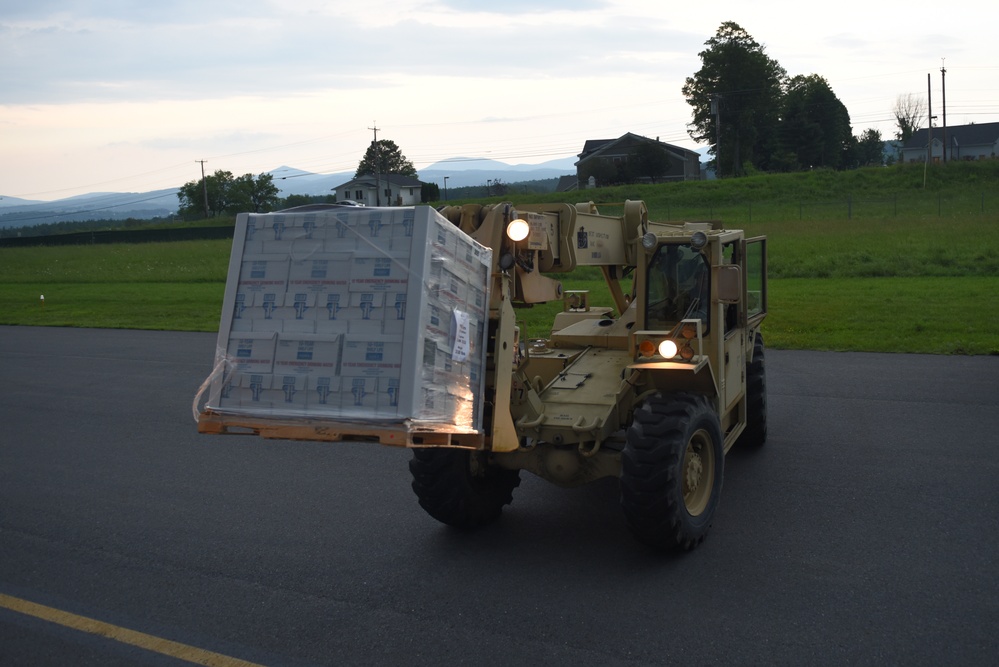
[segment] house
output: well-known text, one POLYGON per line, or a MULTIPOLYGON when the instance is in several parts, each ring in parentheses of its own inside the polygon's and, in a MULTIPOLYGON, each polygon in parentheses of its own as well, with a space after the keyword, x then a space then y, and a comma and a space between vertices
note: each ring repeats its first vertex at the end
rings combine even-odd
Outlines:
POLYGON ((700 155, 693 151, 628 132, 617 139, 601 140, 587 140, 577 162, 577 182, 588 187, 633 182, 653 182, 701 179, 700 155), (649 173, 650 169, 659 171, 655 174, 649 173))
POLYGON ((919 129, 902 147, 902 162, 925 162, 927 158, 927 147, 932 137, 932 161, 936 163, 944 161, 944 140, 947 146, 946 161, 994 159, 999 153, 999 122, 942 127, 933 127, 930 135, 930 128, 919 129))
POLYGON ((421 190, 423 183, 416 178, 397 174, 381 174, 360 176, 332 189, 337 200, 352 200, 367 206, 410 206, 422 203, 421 190))

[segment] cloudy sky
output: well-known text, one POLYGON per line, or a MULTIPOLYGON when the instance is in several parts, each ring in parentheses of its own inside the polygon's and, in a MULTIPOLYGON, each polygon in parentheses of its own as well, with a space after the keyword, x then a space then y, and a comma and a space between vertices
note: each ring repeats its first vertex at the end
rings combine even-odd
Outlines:
POLYGON ((890 139, 896 130, 891 110, 900 94, 926 95, 930 73, 934 114, 941 110, 941 59, 946 58, 947 125, 999 121, 999 54, 980 30, 994 30, 999 14, 995 3, 957 0, 932 13, 929 4, 840 1, 806 6, 795 0, 683 3, 658 0, 223 0, 1 0, 0 5, 0 196, 50 200, 90 192, 137 192, 173 187, 200 177, 200 168, 257 174, 284 165, 319 173, 354 170, 373 136, 394 140, 418 169, 455 155, 485 157, 511 163, 534 163, 577 155, 586 139, 614 138, 628 131, 696 149, 686 132, 691 113, 679 89, 701 67, 698 54, 724 21, 738 22, 790 74, 823 75, 850 113, 854 135, 873 127, 890 139))

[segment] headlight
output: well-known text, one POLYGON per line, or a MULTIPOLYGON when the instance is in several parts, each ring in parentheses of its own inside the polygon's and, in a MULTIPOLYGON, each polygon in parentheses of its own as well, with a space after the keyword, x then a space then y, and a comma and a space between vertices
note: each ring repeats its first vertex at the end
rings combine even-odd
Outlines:
POLYGON ((506 232, 508 237, 515 242, 523 241, 528 235, 530 231, 530 227, 528 222, 522 219, 515 219, 508 224, 506 232))
POLYGON ((666 359, 671 359, 677 355, 678 348, 675 342, 670 339, 666 339, 659 344, 658 349, 660 356, 666 359))
POLYGON ((639 343, 638 352, 641 357, 650 358, 657 354, 667 360, 673 359, 678 353, 678 347, 677 343, 670 339, 664 339, 657 344, 653 339, 646 338, 639 343))

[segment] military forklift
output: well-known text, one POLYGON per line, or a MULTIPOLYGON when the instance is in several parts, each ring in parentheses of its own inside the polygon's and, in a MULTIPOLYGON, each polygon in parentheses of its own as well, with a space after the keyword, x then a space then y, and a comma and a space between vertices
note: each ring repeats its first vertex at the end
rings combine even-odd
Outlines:
POLYGON ((498 519, 526 470, 561 487, 574 487, 609 476, 620 480, 621 504, 630 531, 640 541, 660 550, 690 550, 705 539, 719 503, 726 453, 734 446, 760 447, 767 438, 767 403, 762 322, 767 313, 767 258, 765 237, 750 238, 717 222, 660 223, 651 221, 644 201, 625 201, 616 215, 602 214, 593 202, 519 205, 510 203, 445 206, 435 212, 481 246, 491 250, 481 385, 475 396, 482 414, 471 431, 424 423, 417 428, 381 423, 366 428, 355 421, 324 418, 267 420, 207 408, 196 414, 202 433, 252 432, 265 437, 330 440, 364 439, 412 447, 412 487, 423 509, 439 522, 467 531, 498 519), (612 304, 591 304, 589 291, 565 289, 556 276, 595 266, 606 282, 612 304), (549 332, 520 336, 519 309, 550 302, 562 302, 549 332))
POLYGON ((703 541, 711 525, 722 486, 725 453, 734 445, 760 447, 768 436, 764 344, 759 327, 767 312, 766 252, 765 237, 747 239, 741 230, 726 230, 719 222, 651 223, 644 202, 627 201, 620 216, 601 215, 593 204, 450 206, 440 212, 469 235, 495 250, 491 315, 488 435, 483 449, 416 448, 410 465, 414 490, 422 507, 438 521, 466 530, 497 519, 526 470, 562 487, 573 487, 604 477, 620 478, 622 507, 630 530, 640 541, 660 549, 691 549, 703 541), (547 338, 520 340, 515 307, 557 300, 565 303, 547 338), (599 267, 614 302, 611 307, 591 305, 587 292, 567 290, 551 276, 585 266, 599 267))

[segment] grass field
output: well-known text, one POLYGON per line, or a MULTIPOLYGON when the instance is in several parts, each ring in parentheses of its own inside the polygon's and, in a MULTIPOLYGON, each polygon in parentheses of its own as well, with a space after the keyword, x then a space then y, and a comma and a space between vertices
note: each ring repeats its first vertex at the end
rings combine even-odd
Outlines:
MULTIPOLYGON (((609 201, 644 198, 654 220, 674 220, 686 206, 689 219, 721 216, 728 225, 769 237, 770 313, 763 326, 768 345, 773 348, 957 354, 999 354, 999 202, 984 204, 982 187, 999 193, 999 163, 977 171, 947 170, 948 187, 915 189, 913 183, 923 170, 889 169, 872 172, 860 190, 870 201, 895 202, 863 216, 857 208, 844 215, 802 219, 805 207, 817 207, 817 189, 827 196, 864 175, 858 172, 828 173, 740 179, 721 184, 699 183, 596 190, 609 201), (897 214, 921 198, 921 208, 897 214), (965 211, 943 215, 945 196, 948 211, 965 211), (693 206, 708 207, 699 216, 693 206), (777 204, 786 188, 786 203, 777 204)), ((0 324, 207 331, 217 331, 230 247, 228 240, 191 242, 18 248, 0 248, 0 324)), ((545 336, 559 303, 517 311, 527 337, 545 336)), ((581 270, 570 276, 559 276, 567 289, 590 289, 592 303, 611 303, 598 272, 581 270)))

